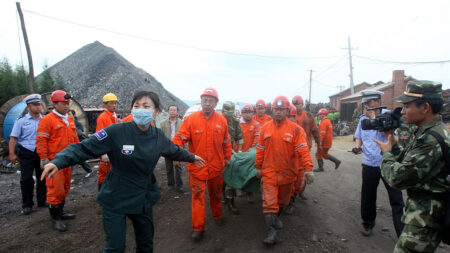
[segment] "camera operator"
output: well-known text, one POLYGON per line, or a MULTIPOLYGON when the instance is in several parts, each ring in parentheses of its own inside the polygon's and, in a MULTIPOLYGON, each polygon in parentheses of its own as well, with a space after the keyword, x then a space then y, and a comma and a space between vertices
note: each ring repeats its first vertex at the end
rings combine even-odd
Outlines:
POLYGON ((363 156, 362 167, 361 209, 361 215, 363 222, 363 230, 361 231, 364 236, 370 236, 375 225, 376 211, 377 188, 381 178, 387 190, 392 211, 393 223, 397 236, 400 236, 403 226, 401 219, 403 212, 404 203, 401 191, 390 187, 381 177, 380 165, 382 158, 380 149, 374 140, 387 141, 382 133, 376 130, 363 130, 361 122, 365 119, 373 119, 377 114, 381 113, 381 109, 369 110, 381 106, 381 97, 384 92, 374 91, 363 91, 362 103, 363 107, 363 114, 360 118, 355 134, 356 145, 352 152, 360 155, 362 149, 363 156))
POLYGON ((401 149, 392 134, 393 130, 386 132, 387 142, 376 141, 383 154, 383 160, 381 165, 383 178, 392 186, 398 189, 406 189, 408 196, 405 212, 402 218, 405 227, 395 246, 394 252, 434 252, 442 239, 444 226, 444 218, 446 211, 446 204, 450 187, 450 183, 446 179, 448 172, 445 161, 449 154, 444 154, 445 146, 450 146, 450 135, 438 113, 442 108, 443 103, 441 83, 429 81, 413 81, 407 83, 406 90, 403 95, 394 100, 403 103, 401 114, 405 123, 414 123, 417 127, 414 138, 405 149, 401 149))

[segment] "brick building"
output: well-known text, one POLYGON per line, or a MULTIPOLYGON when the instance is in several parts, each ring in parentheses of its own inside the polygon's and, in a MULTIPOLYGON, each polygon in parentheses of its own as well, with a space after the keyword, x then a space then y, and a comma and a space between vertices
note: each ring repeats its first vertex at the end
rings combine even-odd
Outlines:
POLYGON ((366 90, 372 90, 381 91, 385 93, 382 97, 382 106, 386 106, 390 110, 402 105, 393 101, 394 98, 403 94, 405 88, 408 81, 414 79, 411 77, 405 77, 404 70, 394 70, 393 73, 391 82, 385 83, 379 82, 372 85, 365 83, 360 84, 362 88, 356 89, 356 87, 360 85, 355 86, 355 93, 351 95, 349 89, 334 95, 330 96, 330 102, 336 109, 340 111, 341 120, 347 121, 351 120, 354 111, 361 103, 362 95, 361 91, 366 90), (347 94, 347 96, 341 96, 347 94))

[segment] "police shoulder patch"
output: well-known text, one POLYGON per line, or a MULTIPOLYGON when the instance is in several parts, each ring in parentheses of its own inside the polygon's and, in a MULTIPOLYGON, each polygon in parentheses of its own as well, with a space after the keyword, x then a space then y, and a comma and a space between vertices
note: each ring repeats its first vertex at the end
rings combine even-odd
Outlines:
POLYGON ((95 137, 100 141, 104 139, 108 136, 106 131, 102 129, 102 130, 99 131, 95 133, 95 137))

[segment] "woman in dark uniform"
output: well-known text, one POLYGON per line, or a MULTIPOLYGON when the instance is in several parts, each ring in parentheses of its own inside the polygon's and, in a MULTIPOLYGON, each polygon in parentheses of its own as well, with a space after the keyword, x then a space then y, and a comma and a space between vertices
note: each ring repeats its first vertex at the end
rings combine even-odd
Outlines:
POLYGON ((194 163, 198 166, 204 167, 204 160, 172 143, 161 130, 152 125, 155 102, 159 100, 156 94, 152 92, 141 91, 136 93, 132 101, 133 109, 132 108, 133 121, 111 125, 79 143, 73 144, 62 151, 45 167, 41 179, 48 175, 50 177, 60 169, 105 154, 109 156, 112 166, 97 197, 97 201, 102 207, 104 229, 106 236, 106 244, 103 252, 123 252, 125 248, 126 226, 126 216, 132 221, 135 230, 136 252, 153 252, 153 236, 154 232, 152 210, 152 206, 160 199, 160 194, 153 171, 161 155, 175 161, 184 161, 194 163))

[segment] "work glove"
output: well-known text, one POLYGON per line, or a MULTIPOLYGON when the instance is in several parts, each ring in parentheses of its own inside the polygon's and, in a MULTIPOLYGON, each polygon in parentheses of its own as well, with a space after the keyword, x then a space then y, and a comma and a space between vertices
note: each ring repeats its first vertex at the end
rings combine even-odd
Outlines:
POLYGON ((46 158, 45 159, 41 159, 40 161, 40 165, 41 169, 44 169, 44 166, 49 163, 50 163, 50 160, 46 158))
POLYGON ((309 184, 313 183, 314 181, 314 179, 315 177, 313 172, 306 172, 305 175, 306 179, 306 183, 309 184))
POLYGON ((106 163, 110 161, 108 156, 109 155, 105 154, 101 156, 101 160, 106 163))
POLYGON ((260 169, 256 169, 256 173, 255 176, 259 179, 261 179, 262 175, 261 170, 260 169))

